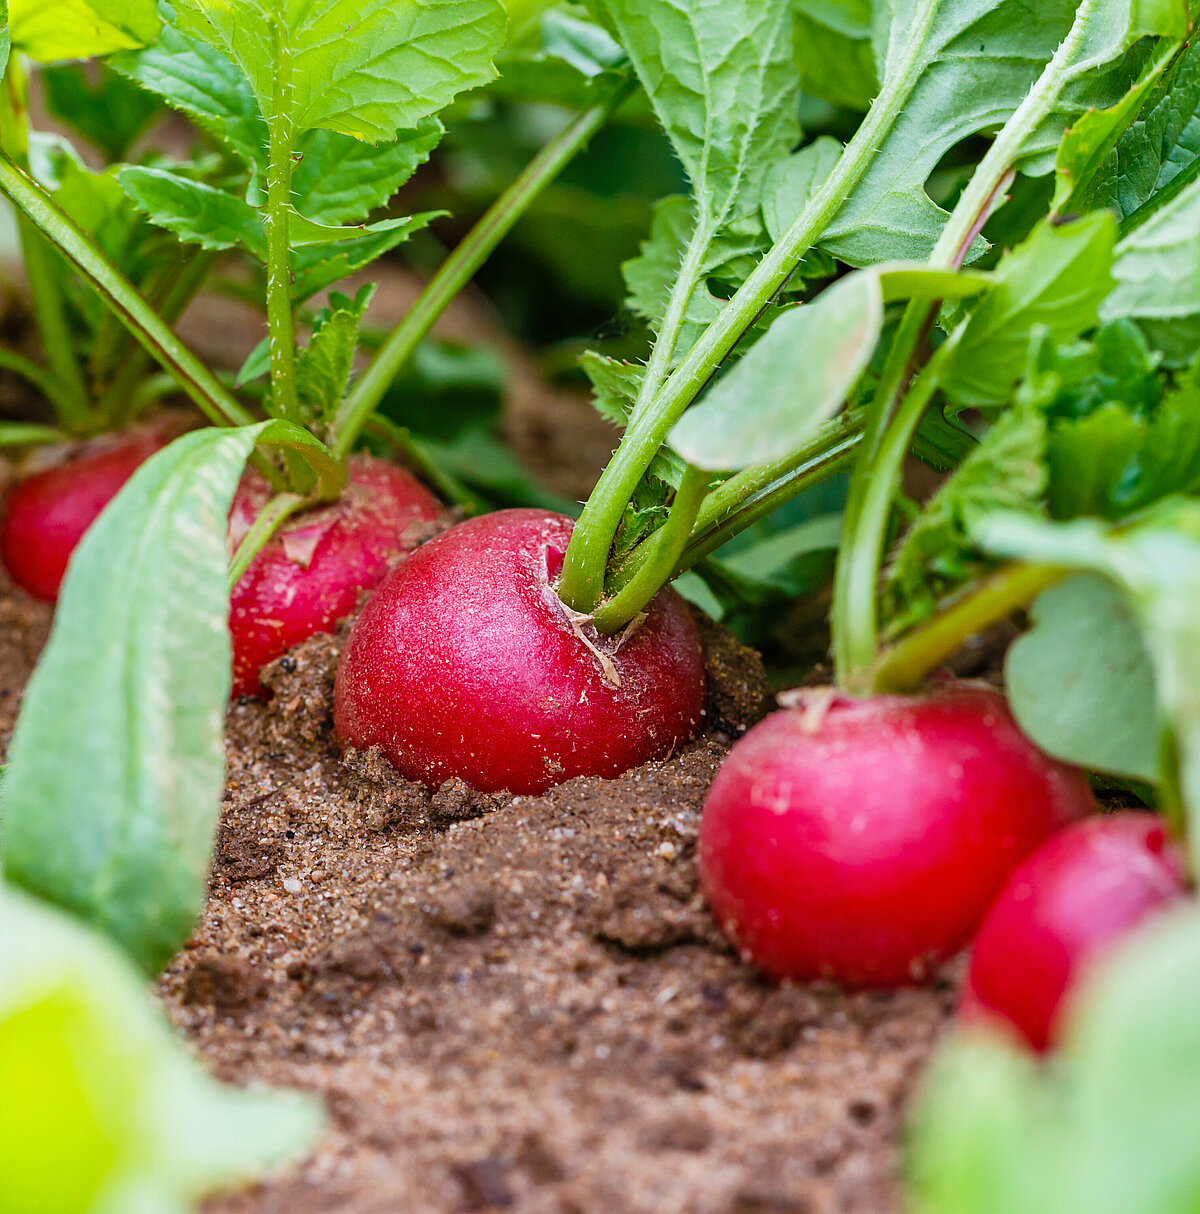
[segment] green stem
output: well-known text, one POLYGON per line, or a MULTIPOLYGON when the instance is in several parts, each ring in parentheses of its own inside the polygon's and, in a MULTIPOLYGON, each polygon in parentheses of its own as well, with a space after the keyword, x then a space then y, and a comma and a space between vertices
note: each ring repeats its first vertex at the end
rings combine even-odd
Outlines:
POLYGON ((1027 606, 1043 590, 1063 577, 1063 570, 1041 565, 1013 564, 1000 569, 975 586, 969 594, 948 606, 879 654, 870 670, 870 691, 875 692, 908 692, 918 688, 928 673, 961 649, 968 638, 1009 617, 1015 611, 1027 606))
POLYGON ((939 0, 918 0, 903 54, 891 63, 879 95, 827 179, 784 235, 766 255, 673 372, 651 404, 633 422, 584 507, 569 546, 558 591, 567 605, 586 614, 593 611, 603 591, 605 568, 627 502, 676 420, 706 385, 718 367, 794 272, 800 261, 835 218, 866 171, 876 151, 921 75, 921 45, 939 10, 939 0))
MULTIPOLYGON (((867 440, 855 468, 847 505, 846 530, 836 569, 832 615, 836 680, 840 685, 853 686, 865 676, 879 643, 876 588, 887 524, 909 441, 936 387, 936 377, 921 377, 901 404, 920 359, 920 353, 937 312, 937 301, 910 303, 892 347, 868 423, 867 440)), ((978 165, 942 231, 929 259, 933 267, 947 269, 959 266, 1000 198, 1025 142, 1051 112, 1069 78, 1069 66, 1077 56, 1096 0, 1084 0, 1075 14, 1074 24, 1020 105, 1014 110, 978 165)))
MULTIPOLYGON (((94 420, 80 363, 75 354, 75 346, 56 272, 53 249, 38 229, 24 215, 18 215, 18 231, 29 293, 38 330, 55 389, 47 393, 64 425, 75 432, 85 432, 92 428, 94 420)), ((3 102, 0 106, 0 145, 18 166, 27 171, 29 127, 26 83, 17 56, 11 56, 5 76, 3 102)))
POLYGON ((859 510, 848 520, 852 529, 843 542, 839 556, 832 616, 836 678, 839 686, 853 687, 858 676, 873 660, 877 644, 876 583, 883 556, 892 503, 900 486, 905 458, 915 431, 938 386, 945 345, 913 383, 883 437, 875 458, 868 462, 860 458, 855 471, 868 466, 871 474, 860 481, 864 486, 859 510))
POLYGON ((292 163, 292 135, 289 119, 291 84, 291 50, 282 34, 277 32, 277 68, 275 78, 275 116, 269 123, 269 151, 267 203, 264 221, 267 237, 267 306, 272 393, 272 413, 299 424, 300 412, 296 381, 290 238, 290 219, 292 163))
POLYGON ((71 436, 56 427, 32 423, 0 421, 0 447, 57 445, 69 441, 71 436))
POLYGON ((620 81, 606 98, 571 121, 524 169, 441 266, 402 321, 386 339, 371 364, 342 405, 335 420, 332 450, 341 459, 349 453, 370 416, 378 407, 393 380, 457 294, 462 290, 530 205, 586 145, 635 87, 632 81, 620 81))
POLYGON ((724 483, 708 495, 686 546, 677 563, 674 574, 686 571, 710 555, 729 540, 800 493, 824 481, 850 464, 862 442, 862 414, 850 414, 838 432, 824 431, 821 438, 789 460, 751 470, 724 483))
POLYGON ((308 499, 299 494, 284 492, 276 495, 265 505, 239 545, 232 559, 228 574, 228 586, 231 593, 254 559, 286 520, 309 503, 308 499))
POLYGON ((687 544, 696 518, 711 480, 711 473, 687 464, 666 520, 643 544, 648 553, 634 568, 621 571, 617 578, 616 593, 602 602, 592 615, 594 626, 603 634, 615 633, 635 619, 673 575, 678 561, 687 544))
POLYGON ((106 305, 116 310, 141 344, 174 377, 181 389, 215 425, 250 425, 254 420, 229 394, 211 372, 171 330, 90 239, 59 208, 38 184, 17 168, 7 156, 0 154, 0 191, 45 234, 106 305))

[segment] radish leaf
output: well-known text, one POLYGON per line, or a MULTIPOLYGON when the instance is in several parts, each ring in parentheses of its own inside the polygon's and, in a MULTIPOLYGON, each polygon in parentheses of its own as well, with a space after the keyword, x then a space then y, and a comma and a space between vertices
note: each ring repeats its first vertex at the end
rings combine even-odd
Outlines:
POLYGON ((1023 730, 1042 749, 1060 759, 1091 769, 1153 783, 1158 777, 1160 732, 1157 720, 1154 674, 1129 604, 1109 582, 1091 575, 1080 575, 1045 590, 1030 610, 1033 627, 1009 647, 1005 661, 1005 683, 1010 704, 1023 730))
POLYGON ((257 441, 283 441, 313 455, 326 489, 336 492, 341 471, 306 432, 276 422, 236 429, 208 429, 185 435, 143 465, 88 532, 73 558, 58 606, 53 633, 27 689, 0 796, 6 878, 70 909, 115 937, 146 971, 154 972, 185 940, 204 904, 205 883, 223 780, 223 719, 230 686, 226 535, 229 504, 245 460, 257 441), (60 761, 63 738, 71 739, 73 762, 60 761))
POLYGON ((491 60, 502 45, 506 26, 503 6, 496 0, 325 0, 277 4, 265 0, 176 0, 176 22, 183 33, 211 44, 240 68, 248 81, 265 119, 284 119, 295 135, 317 127, 371 142, 386 141, 440 110, 461 91, 485 83, 495 75, 491 60))
POLYGON ((206 1193, 303 1156, 314 1144, 324 1121, 317 1103, 291 1093, 240 1090, 213 1081, 172 1032, 133 967, 104 940, 50 908, 0 885, 0 1172, 5 1214, 39 1214, 50 1211, 182 1211, 206 1193))
POLYGON ((51 5, 38 0, 9 0, 9 24, 12 47, 34 59, 47 61, 90 58, 144 45, 154 39, 160 28, 157 0, 59 0, 51 5))

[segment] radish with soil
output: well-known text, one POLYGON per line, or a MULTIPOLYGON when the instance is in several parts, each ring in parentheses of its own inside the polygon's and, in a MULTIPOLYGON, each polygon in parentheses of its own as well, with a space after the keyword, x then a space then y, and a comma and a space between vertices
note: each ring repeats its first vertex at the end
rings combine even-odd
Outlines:
POLYGON ((32 596, 47 602, 55 602, 71 556, 84 533, 142 463, 167 444, 172 434, 161 426, 148 426, 124 433, 107 435, 84 444, 66 456, 64 460, 21 479, 7 494, 0 523, 0 555, 13 581, 32 596))
POLYGON ((539 792, 574 775, 613 776, 636 764, 668 755, 694 734, 704 715, 705 687, 704 662, 697 630, 685 604, 671 589, 659 593, 639 617, 614 637, 605 636, 561 604, 553 588, 573 527, 568 517, 520 508, 469 520, 430 541, 402 563, 373 595, 352 630, 338 669, 334 725, 341 745, 364 750, 378 746, 402 775, 434 787, 455 776, 484 791, 539 792))
MULTIPOLYGON (((436 498, 406 470, 373 456, 354 456, 348 463, 349 484, 337 500, 288 519, 253 559, 232 590, 230 625, 233 650, 233 695, 264 694, 259 677, 262 668, 297 643, 330 628, 354 610, 362 592, 373 589, 399 560, 422 540, 429 527, 443 515, 436 498)), ((272 496, 271 487, 259 473, 249 471, 241 481, 230 515, 230 543, 236 550, 272 496)))
POLYGON ((996 1022, 1017 1031, 1034 1049, 1043 1050, 1054 1044, 1074 990, 1090 969, 1127 933, 1146 920, 1181 902, 1188 895, 1183 853, 1170 838, 1163 820, 1157 814, 1131 811, 1078 823, 1048 840, 1015 871, 989 911, 975 940, 959 1013, 966 1022, 996 1022))
POLYGON ((835 979, 851 985, 889 985, 918 980, 967 940, 1013 867, 1051 832, 1094 808, 1085 775, 1043 755, 1019 731, 1002 696, 984 687, 956 685, 921 696, 857 698, 825 690, 791 694, 789 706, 758 725, 735 746, 714 782, 703 813, 697 854, 702 887, 720 925, 747 958, 781 979, 835 979))

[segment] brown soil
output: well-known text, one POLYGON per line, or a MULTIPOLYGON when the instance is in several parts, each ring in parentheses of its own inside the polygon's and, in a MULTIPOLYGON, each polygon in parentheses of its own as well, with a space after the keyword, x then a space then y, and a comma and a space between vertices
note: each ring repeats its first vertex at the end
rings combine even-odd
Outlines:
POLYGON ((775 986, 738 961, 719 937, 697 893, 693 854, 697 812, 730 737, 762 708, 762 669, 726 635, 714 631, 711 669, 722 732, 615 781, 574 780, 541 798, 479 797, 450 784, 435 794, 393 780, 366 756, 345 767, 329 744, 329 693, 338 640, 319 637, 283 660, 272 673, 273 704, 241 704, 229 712, 229 786, 207 914, 187 949, 160 983, 169 1012, 222 1078, 306 1087, 326 1099, 333 1128, 316 1156, 296 1172, 211 1204, 212 1214, 411 1214, 499 1209, 566 1214, 608 1211, 743 1214, 840 1211, 880 1214, 894 1207, 894 1137, 903 1100, 949 1009, 951 986, 851 997, 829 988, 775 986))
MULTIPOLYGON (((951 975, 925 989, 847 994, 830 987, 772 985, 735 957, 717 933, 698 895, 693 859, 697 812, 730 739, 761 713, 766 692, 760 664, 722 629, 707 626, 716 731, 672 758, 611 781, 576 779, 539 798, 481 797, 449 784, 435 794, 395 780, 367 755, 345 766, 330 743, 329 702, 339 639, 319 636, 281 660, 269 673, 273 702, 235 704, 228 713, 228 780, 207 911, 194 936, 159 984, 167 1012, 221 1079, 303 1087, 325 1100, 332 1126, 317 1154, 293 1172, 209 1203, 207 1214, 437 1214, 503 1209, 522 1214, 884 1214, 896 1208, 895 1143, 905 1098, 953 1003, 951 975)), ((46 633, 48 611, 7 588, 0 596, 0 735, 7 741, 20 692, 46 633)))

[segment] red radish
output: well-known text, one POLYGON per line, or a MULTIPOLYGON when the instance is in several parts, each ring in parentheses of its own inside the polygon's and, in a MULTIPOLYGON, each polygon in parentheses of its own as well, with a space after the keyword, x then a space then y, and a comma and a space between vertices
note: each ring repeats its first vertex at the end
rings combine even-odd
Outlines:
POLYGON ((172 426, 148 426, 118 434, 105 435, 81 445, 62 462, 33 473, 18 482, 8 495, 0 527, 0 556, 14 582, 37 599, 55 603, 72 553, 88 528, 143 462, 167 444, 178 430, 172 426))
POLYGON ((1183 853, 1169 840, 1161 817, 1150 812, 1125 812, 1078 823, 1050 838, 1016 870, 986 916, 973 947, 959 1014, 967 1021, 995 1019, 1012 1026, 1038 1051, 1053 1044, 1067 997, 1087 968, 1125 933, 1150 916, 1186 897, 1183 853))
MULTIPOLYGON (((442 510, 436 499, 408 471, 380 459, 360 455, 349 460, 349 484, 337 502, 305 512, 288 521, 255 558, 232 591, 231 622, 233 650, 233 695, 263 694, 259 676, 262 667, 302 640, 326 630, 354 611, 362 591, 374 588, 399 559, 419 544, 424 526, 440 517, 442 510)), ((230 543, 235 549, 273 493, 261 475, 248 470, 239 487, 230 514, 230 543)))
POLYGON ((852 986, 894 985, 927 977, 931 966, 964 945, 1015 865, 1054 830, 1095 807, 1085 775, 1044 755, 1019 731, 1002 696, 983 686, 959 684, 921 696, 881 696, 862 700, 827 690, 793 693, 788 707, 755 726, 732 750, 707 797, 700 828, 698 860, 703 889, 717 919, 747 959, 780 978, 836 980, 852 986))
POLYGON ((616 637, 602 637, 562 605, 553 589, 573 526, 567 517, 539 510, 516 508, 469 520, 433 539, 395 570, 368 602, 355 625, 341 659, 335 693, 335 731, 343 747, 379 748, 403 775, 434 787, 455 776, 483 791, 539 792, 575 775, 612 776, 652 758, 663 757, 694 734, 705 708, 704 660, 697 630, 684 602, 671 590, 659 593, 641 620, 616 637))

